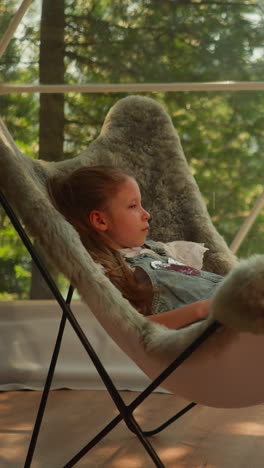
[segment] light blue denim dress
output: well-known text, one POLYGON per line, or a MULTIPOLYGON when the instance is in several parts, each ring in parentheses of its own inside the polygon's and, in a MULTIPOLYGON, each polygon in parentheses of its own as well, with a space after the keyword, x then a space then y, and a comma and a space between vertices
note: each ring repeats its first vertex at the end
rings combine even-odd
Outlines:
POLYGON ((151 283, 155 292, 152 306, 154 314, 158 314, 163 312, 181 307, 197 301, 211 298, 216 287, 222 281, 223 277, 219 275, 190 267, 179 262, 175 259, 167 256, 165 250, 159 246, 153 241, 149 241, 143 246, 150 250, 136 256, 125 258, 132 268, 143 270, 146 280, 151 283))

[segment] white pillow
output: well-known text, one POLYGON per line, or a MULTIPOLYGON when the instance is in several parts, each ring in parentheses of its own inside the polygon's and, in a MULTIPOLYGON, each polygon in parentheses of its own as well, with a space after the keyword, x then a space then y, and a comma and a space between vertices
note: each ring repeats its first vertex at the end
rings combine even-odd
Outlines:
POLYGON ((174 258, 180 262, 198 269, 202 269, 204 255, 208 248, 204 247, 204 243, 198 243, 187 241, 173 241, 168 243, 156 242, 165 249, 167 255, 174 258))

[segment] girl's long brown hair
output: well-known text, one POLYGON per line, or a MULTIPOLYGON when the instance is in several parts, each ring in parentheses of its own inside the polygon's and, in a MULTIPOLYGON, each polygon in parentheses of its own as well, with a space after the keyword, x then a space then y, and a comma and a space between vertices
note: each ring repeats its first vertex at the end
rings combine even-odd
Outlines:
POLYGON ((112 249, 109 244, 105 235, 93 227, 89 221, 89 213, 95 209, 105 209, 109 200, 118 192, 120 185, 126 181, 132 175, 125 171, 115 167, 109 166, 92 166, 79 168, 68 176, 57 176, 48 181, 48 188, 49 194, 54 205, 75 228, 79 234, 83 244, 92 257, 94 261, 101 264, 104 268, 106 274, 114 285, 119 289, 124 297, 140 312, 145 315, 151 314, 152 310, 151 306, 154 292, 151 287, 141 284, 137 280, 134 272, 124 259, 122 254, 117 250, 112 249))

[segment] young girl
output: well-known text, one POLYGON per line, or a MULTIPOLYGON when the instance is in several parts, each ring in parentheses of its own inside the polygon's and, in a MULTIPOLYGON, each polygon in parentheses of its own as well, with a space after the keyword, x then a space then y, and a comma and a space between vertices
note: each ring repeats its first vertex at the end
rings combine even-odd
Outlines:
POLYGON ((150 214, 142 207, 140 190, 134 177, 124 170, 109 166, 93 166, 78 169, 68 176, 61 178, 55 178, 49 182, 48 190, 55 206, 76 229, 85 247, 95 261, 102 265, 105 273, 112 282, 138 311, 152 320, 163 324, 169 328, 179 328, 206 317, 209 313, 210 299, 216 286, 223 277, 184 265, 175 258, 168 257, 166 250, 154 241, 145 242, 149 230, 150 214))

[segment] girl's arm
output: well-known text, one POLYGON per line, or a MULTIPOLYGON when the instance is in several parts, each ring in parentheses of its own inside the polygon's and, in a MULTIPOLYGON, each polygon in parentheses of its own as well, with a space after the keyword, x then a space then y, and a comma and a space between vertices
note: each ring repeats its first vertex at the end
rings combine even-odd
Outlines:
POLYGON ((154 322, 160 323, 168 328, 173 329, 178 329, 197 321, 203 319, 207 317, 209 313, 211 300, 208 299, 190 304, 179 308, 162 313, 153 315, 146 316, 146 318, 154 322))

